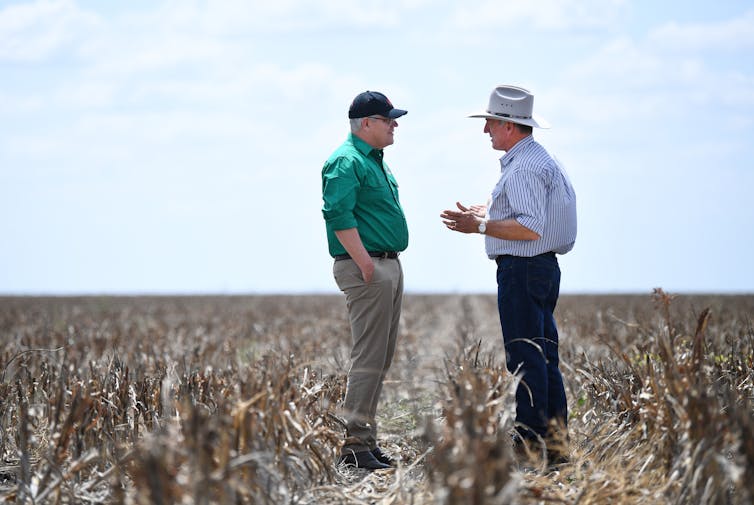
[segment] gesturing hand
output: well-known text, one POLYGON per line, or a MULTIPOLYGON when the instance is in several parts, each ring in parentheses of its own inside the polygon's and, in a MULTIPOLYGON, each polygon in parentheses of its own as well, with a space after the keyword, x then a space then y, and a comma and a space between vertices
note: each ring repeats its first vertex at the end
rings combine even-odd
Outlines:
POLYGON ((486 217, 487 211, 487 206, 485 205, 476 204, 474 205, 469 206, 469 210, 477 217, 483 219, 486 217))
POLYGON ((487 209, 484 206, 474 205, 468 208, 459 202, 455 202, 459 211, 449 210, 444 210, 440 216, 447 228, 463 233, 474 233, 478 232, 479 223, 480 217, 477 217, 481 208, 487 209))

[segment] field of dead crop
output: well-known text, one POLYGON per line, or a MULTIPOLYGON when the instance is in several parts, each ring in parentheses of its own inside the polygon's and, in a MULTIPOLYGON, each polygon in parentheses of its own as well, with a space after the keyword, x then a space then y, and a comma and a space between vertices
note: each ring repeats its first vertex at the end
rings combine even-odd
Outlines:
POLYGON ((754 502, 754 296, 672 296, 659 290, 638 296, 562 296, 556 313, 561 335, 561 362, 569 401, 570 463, 555 471, 518 468, 509 445, 515 378, 506 372, 495 298, 489 295, 406 295, 399 347, 383 393, 379 414, 381 446, 401 462, 395 470, 369 473, 334 466, 343 433, 339 409, 344 390, 351 341, 344 300, 339 296, 0 298, 0 502, 24 504, 368 504, 749 504, 754 502))

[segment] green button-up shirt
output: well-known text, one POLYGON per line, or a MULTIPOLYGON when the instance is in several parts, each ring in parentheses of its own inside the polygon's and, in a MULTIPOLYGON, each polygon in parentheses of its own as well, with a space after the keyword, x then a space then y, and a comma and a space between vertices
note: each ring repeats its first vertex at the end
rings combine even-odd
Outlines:
POLYGON ((399 201, 398 185, 390 170, 383 160, 383 151, 375 149, 355 135, 349 134, 348 138, 327 160, 322 170, 322 184, 323 206, 322 211, 326 224, 329 252, 333 256, 347 252, 335 235, 335 231, 357 227, 361 239, 367 251, 404 251, 408 244, 408 229, 405 217, 399 201))

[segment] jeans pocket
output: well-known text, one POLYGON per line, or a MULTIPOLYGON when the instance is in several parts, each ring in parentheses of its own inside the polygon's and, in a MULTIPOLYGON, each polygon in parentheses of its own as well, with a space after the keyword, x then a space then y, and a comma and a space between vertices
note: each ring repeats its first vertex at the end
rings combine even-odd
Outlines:
POLYGON ((543 301, 548 298, 554 286, 553 273, 551 269, 540 265, 533 264, 529 264, 527 268, 527 290, 532 298, 543 301))

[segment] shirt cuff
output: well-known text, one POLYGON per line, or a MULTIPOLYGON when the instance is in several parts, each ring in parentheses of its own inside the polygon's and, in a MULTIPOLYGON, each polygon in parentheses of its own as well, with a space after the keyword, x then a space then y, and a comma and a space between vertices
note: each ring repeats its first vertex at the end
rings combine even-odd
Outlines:
POLYGON ((353 215, 349 214, 350 215, 343 215, 331 217, 327 219, 327 223, 332 230, 336 231, 353 228, 357 227, 357 222, 353 215))

